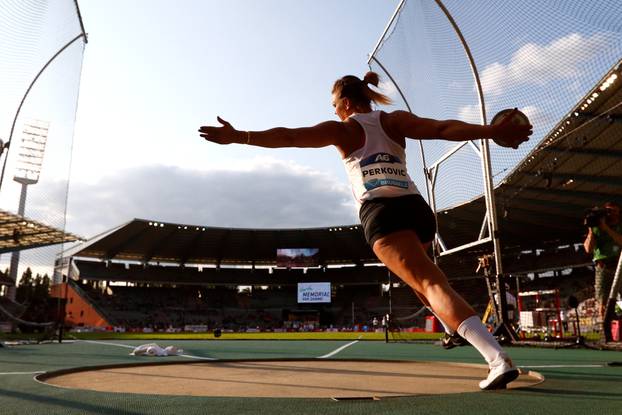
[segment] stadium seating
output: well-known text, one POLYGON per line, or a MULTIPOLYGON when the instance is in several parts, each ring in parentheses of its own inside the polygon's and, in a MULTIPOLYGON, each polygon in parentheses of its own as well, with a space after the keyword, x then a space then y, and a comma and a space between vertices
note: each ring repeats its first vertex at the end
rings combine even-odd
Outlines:
MULTIPOLYGON (((358 267, 299 269, 201 268, 77 261, 80 280, 76 283, 97 309, 102 310, 112 324, 131 330, 181 330, 189 326, 196 326, 234 330, 284 330, 335 327, 349 329, 354 325, 363 326, 389 312, 389 293, 381 289, 388 281, 387 270, 382 267, 358 267), (333 294, 331 304, 298 304, 297 299, 297 282, 331 282, 333 294), (303 315, 311 315, 312 325, 305 324, 303 315)), ((555 279, 545 278, 539 274, 523 275, 519 277, 522 291, 559 284, 563 298, 573 293, 587 299, 591 285, 591 271, 583 266, 562 272, 548 273, 555 279)), ((473 275, 450 279, 450 284, 482 315, 489 301, 485 280, 482 275, 473 275)), ((393 276, 391 292, 391 309, 397 317, 415 315, 423 305, 409 288, 393 276)), ((522 263, 544 264, 542 269, 546 269, 546 262, 575 255, 574 247, 546 254, 523 253, 522 263)), ((402 325, 421 326, 428 312, 424 311, 402 325)))

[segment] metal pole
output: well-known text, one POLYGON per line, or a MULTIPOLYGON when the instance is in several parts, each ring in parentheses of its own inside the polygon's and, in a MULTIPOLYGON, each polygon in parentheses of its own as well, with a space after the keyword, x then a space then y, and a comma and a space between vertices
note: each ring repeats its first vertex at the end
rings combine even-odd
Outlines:
MULTIPOLYGON (((434 201, 434 193, 433 184, 430 183, 429 175, 430 173, 427 164, 423 144, 423 140, 418 140, 423 167, 423 170, 426 181, 426 192, 428 201, 434 213, 436 219, 436 207, 434 201)), ((370 56, 368 63, 371 69, 370 62, 373 60, 389 78, 392 83, 395 87, 403 101, 408 111, 412 114, 412 110, 407 100, 400 87, 390 73, 374 55, 381 41, 379 41, 378 45, 370 56)), ((392 22, 405 0, 402 0, 395 13, 391 21, 392 22)), ((437 262, 437 254, 436 249, 432 249, 434 262, 437 262)), ((390 22, 385 31, 387 30, 391 23, 390 22)), ((438 226, 438 219, 436 221, 438 226)), ((436 232, 438 235, 438 228, 436 232)))
POLYGON ((392 315, 392 286, 391 271, 388 271, 388 277, 389 287, 388 291, 389 303, 389 314, 392 315))
POLYGON ((394 79, 388 70, 383 66, 381 62, 377 60, 374 56, 370 56, 370 61, 372 60, 378 64, 382 70, 386 73, 390 80, 396 88, 401 97, 405 104, 409 112, 413 113, 409 104, 401 90, 399 86, 394 79))
POLYGON ((381 43, 389 29, 399 13, 405 2, 405 0, 401 0, 393 14, 389 22, 385 28, 385 29, 379 39, 371 54, 369 55, 368 64, 370 63, 379 47, 380 47, 381 43))
MULTIPOLYGON (((17 283, 18 269, 20 258, 20 250, 12 251, 10 266, 10 278, 14 281, 15 285, 9 288, 7 297, 11 300, 15 301, 17 283)), ((18 210, 18 215, 23 217, 25 212, 25 206, 27 195, 27 183, 21 183, 21 190, 19 203, 18 210)))
MULTIPOLYGON (((62 344, 65 326, 66 322, 67 306, 68 290, 69 280, 69 275, 67 275, 64 287, 64 292, 62 304, 61 321, 59 328, 59 335, 58 342, 62 344)), ((61 279, 65 280, 65 276, 61 279)), ((61 285, 61 289, 63 288, 61 285)))
POLYGON ((613 340, 611 328, 611 321, 613 320, 613 316, 615 312, 615 304, 622 280, 621 276, 622 270, 622 253, 619 257, 616 269, 612 283, 608 299, 606 304, 605 313, 603 320, 603 332, 605 336, 605 341, 609 342, 613 340))
POLYGON ((621 276, 622 270, 622 253, 619 257, 611 288, 609 295, 609 299, 616 299, 618 293, 620 289, 620 285, 622 282, 621 276))
MULTIPOLYGON (((504 284, 500 242, 494 195, 494 188, 491 171, 490 152, 487 139, 481 139, 482 167, 484 179, 485 191, 485 198, 488 216, 490 235, 492 239, 496 269, 496 290, 499 296, 500 320, 498 329, 501 329, 514 340, 518 340, 518 337, 514 331, 507 326, 507 311, 506 292, 504 284)), ((471 70, 473 76, 476 84, 480 109, 481 122, 483 126, 487 124, 484 97, 478 70, 469 47, 464 37, 457 24, 448 10, 444 5, 441 0, 434 0, 437 4, 449 21, 457 35, 467 56, 471 70)))
POLYGON ((79 23, 80 23, 81 31, 84 36, 84 40, 85 44, 88 43, 88 37, 86 33, 82 18, 81 12, 77 0, 74 0, 74 3, 79 23))
MULTIPOLYGON (((378 65, 389 78, 392 83, 396 88, 406 107, 409 112, 412 113, 412 110, 407 99, 406 98, 401 89, 391 74, 377 58, 372 54, 369 59, 369 63, 372 60, 378 65)), ((427 164, 424 150, 423 145, 423 141, 419 139, 419 146, 422 159, 424 174, 427 179, 428 171, 427 164)), ((431 196, 431 189, 426 179, 426 190, 428 198, 428 202, 430 202, 433 196, 431 196)), ((435 215, 436 213, 435 208, 433 208, 435 215)))
MULTIPOLYGON (((503 272, 500 250, 501 251, 499 238, 494 196, 491 170, 490 153, 487 139, 481 139, 482 162, 482 166, 484 177, 486 206, 488 210, 488 217, 495 255, 496 273, 501 275, 503 272)), ((476 84, 480 110, 481 124, 486 125, 487 123, 485 105, 483 91, 477 68, 474 59, 466 41, 455 21, 448 10, 440 0, 434 0, 446 16, 454 29, 466 53, 473 76, 476 84)))

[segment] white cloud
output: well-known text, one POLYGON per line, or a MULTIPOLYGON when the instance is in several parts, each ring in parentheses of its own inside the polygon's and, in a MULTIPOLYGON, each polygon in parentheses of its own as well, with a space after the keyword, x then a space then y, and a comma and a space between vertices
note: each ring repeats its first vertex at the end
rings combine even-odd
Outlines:
POLYGON ((401 102, 402 100, 397 88, 393 82, 388 79, 387 80, 383 80, 379 82, 378 91, 388 96, 395 102, 401 102))
MULTIPOLYGON (((295 163, 262 157, 245 161, 225 169, 202 171, 159 165, 144 166, 119 170, 115 174, 102 177, 94 183, 72 181, 70 188, 66 231, 88 238, 136 218, 151 219, 158 221, 218 227, 263 228, 325 227, 358 223, 358 219, 349 188, 333 176, 295 163)), ((62 181, 46 183, 46 192, 31 192, 28 199, 27 216, 49 223, 63 213, 67 182, 62 181)), ((58 246, 24 251, 20 263, 19 276, 29 265, 35 272, 51 274, 55 256, 62 247, 58 246)), ((3 255, 0 259, 2 269, 8 266, 10 255, 3 255)), ((62 226, 61 220, 53 226, 62 226)))
POLYGON ((487 66, 482 72, 482 84, 485 94, 498 95, 510 88, 520 84, 544 85, 554 80, 561 79, 570 79, 577 76, 582 70, 581 66, 599 53, 602 48, 606 46, 607 40, 603 34, 597 34, 587 37, 577 33, 573 33, 555 40, 546 45, 539 45, 532 43, 524 45, 514 53, 508 64, 496 62, 487 66))
POLYGON ((538 107, 534 105, 530 105, 520 108, 520 109, 529 119, 532 125, 539 125, 544 123, 548 121, 545 113, 538 107))
POLYGON ((458 111, 458 117, 457 115, 458 120, 470 123, 481 124, 481 114, 479 105, 467 105, 462 107, 458 111))
MULTIPOLYGON (((532 125, 541 125, 550 121, 547 116, 540 107, 533 105, 529 105, 518 109, 520 109, 528 117, 532 125)), ((471 123, 480 124, 480 114, 479 105, 467 105, 459 108, 457 118, 462 121, 471 123)), ((489 121, 493 118, 494 114, 487 114, 489 121)))
POLYGON ((355 223, 357 219, 350 191, 334 177, 291 163, 267 159, 258 159, 241 170, 225 170, 197 171, 168 166, 147 166, 124 170, 103 178, 95 184, 71 183, 67 230, 88 237, 135 218, 151 219, 159 221, 222 227, 275 228, 302 227, 316 227, 355 223))

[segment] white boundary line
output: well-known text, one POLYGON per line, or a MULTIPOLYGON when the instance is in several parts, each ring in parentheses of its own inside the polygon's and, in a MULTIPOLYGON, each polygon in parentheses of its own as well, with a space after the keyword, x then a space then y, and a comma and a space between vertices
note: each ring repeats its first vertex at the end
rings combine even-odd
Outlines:
POLYGON ((359 342, 359 339, 362 337, 360 336, 359 335, 358 339, 340 347, 333 351, 325 355, 317 357, 319 358, 317 359, 323 359, 331 357, 335 355, 348 347, 349 347, 359 342))
POLYGON ((134 346, 116 343, 106 342, 101 341, 85 340, 79 340, 79 342, 81 342, 95 344, 107 345, 121 347, 133 349, 136 347, 134 346))
POLYGON ((220 359, 210 357, 194 356, 192 355, 182 354, 177 356, 193 359, 202 360, 209 360, 213 361, 218 360, 220 359))
MULTIPOLYGON (((84 342, 93 344, 97 344, 114 346, 127 348, 134 349, 137 347, 135 346, 127 345, 123 344, 107 342, 100 341, 86 340, 79 340, 80 342, 84 342)), ((204 360, 218 360, 217 358, 207 357, 196 356, 184 354, 179 354, 181 355, 173 355, 171 356, 176 356, 193 359, 204 360)))
POLYGON ((0 375, 25 375, 36 374, 47 373, 44 371, 34 371, 32 372, 0 372, 0 375))

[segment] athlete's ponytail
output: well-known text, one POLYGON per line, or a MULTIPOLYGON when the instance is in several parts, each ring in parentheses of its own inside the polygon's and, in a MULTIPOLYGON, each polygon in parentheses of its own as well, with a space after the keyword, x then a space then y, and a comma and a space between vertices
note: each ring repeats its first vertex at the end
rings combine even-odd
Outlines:
POLYGON ((355 76, 351 75, 347 75, 335 81, 332 91, 333 94, 338 94, 340 98, 347 98, 351 100, 354 105, 370 105, 372 101, 377 104, 382 104, 387 105, 391 103, 391 99, 387 96, 368 87, 368 83, 378 88, 379 81, 379 77, 377 73, 370 71, 365 74, 362 80, 355 76))

